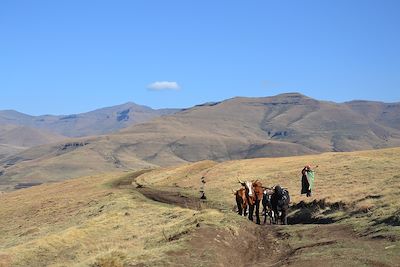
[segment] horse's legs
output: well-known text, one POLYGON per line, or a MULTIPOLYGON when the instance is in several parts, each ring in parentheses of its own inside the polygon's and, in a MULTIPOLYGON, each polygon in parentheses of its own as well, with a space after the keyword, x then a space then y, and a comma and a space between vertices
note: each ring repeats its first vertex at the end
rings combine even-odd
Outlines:
POLYGON ((271 208, 269 212, 270 221, 270 225, 274 224, 273 223, 274 217, 274 212, 271 208))
POLYGON ((287 225, 287 217, 286 210, 282 210, 281 219, 283 225, 287 225))
POLYGON ((260 209, 260 200, 256 200, 256 212, 255 210, 256 218, 256 223, 259 224, 260 224, 259 207, 260 209))
POLYGON ((264 204, 264 200, 262 204, 263 204, 263 209, 262 214, 264 217, 264 225, 266 222, 268 214, 267 211, 267 206, 265 202, 264 204))
POLYGON ((254 206, 254 205, 249 204, 249 215, 248 213, 249 217, 248 215, 249 220, 253 221, 254 206))
POLYGON ((242 209, 243 200, 237 196, 236 197, 236 201, 238 210, 238 214, 241 215, 242 215, 243 210, 242 209))
POLYGON ((247 216, 247 204, 243 204, 244 216, 247 216))
POLYGON ((274 211, 274 221, 273 219, 274 223, 275 224, 279 224, 279 213, 277 209, 272 210, 274 211))
POLYGON ((264 216, 264 220, 263 224, 266 224, 266 220, 267 220, 268 213, 266 208, 264 208, 263 212, 264 216))

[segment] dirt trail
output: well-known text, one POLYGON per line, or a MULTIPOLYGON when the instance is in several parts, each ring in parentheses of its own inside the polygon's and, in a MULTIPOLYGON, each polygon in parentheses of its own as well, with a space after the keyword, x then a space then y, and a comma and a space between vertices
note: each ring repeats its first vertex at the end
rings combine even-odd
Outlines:
MULTIPOLYGON (((385 246, 374 240, 359 237, 347 226, 332 224, 310 224, 307 229, 297 229, 293 226, 259 225, 249 222, 243 222, 238 233, 228 229, 217 229, 206 225, 200 224, 196 230, 190 233, 190 239, 187 244, 187 250, 169 253, 172 263, 177 266, 302 266, 306 265, 313 266, 325 265, 330 266, 337 266, 336 259, 315 257, 307 258, 303 256, 317 249, 323 248, 327 250, 338 245, 349 244, 354 247, 360 244, 380 248, 385 246), (288 229, 293 230, 288 234, 288 229)), ((197 198, 183 195, 175 188, 161 190, 133 183, 139 175, 119 184, 120 188, 130 188, 139 192, 147 198, 158 202, 196 210, 201 210, 204 206, 208 208, 215 208, 197 198)), ((368 266, 390 266, 382 262, 360 258, 357 263, 361 262, 368 266)), ((344 264, 350 263, 354 265, 354 261, 346 262, 345 258, 344 264)), ((353 257, 353 254, 346 257, 353 257)))
POLYGON ((199 198, 195 198, 184 195, 178 192, 164 191, 152 188, 146 187, 135 188, 136 190, 149 199, 159 202, 163 203, 196 210, 201 210, 201 202, 199 198))
MULTIPOLYGON (((291 249, 282 242, 279 241, 281 235, 277 227, 266 225, 260 226, 250 222, 246 222, 238 233, 234 233, 230 231, 217 229, 207 226, 199 227, 191 236, 188 246, 190 248, 186 254, 181 252, 176 254, 176 262, 185 266, 193 264, 194 258, 201 261, 201 265, 205 263, 209 266, 275 266, 281 264, 291 253, 291 249)), ((197 198, 185 196, 178 192, 164 191, 152 188, 144 187, 140 187, 135 189, 151 200, 159 202, 197 210, 201 209, 203 204, 209 206, 197 198)))
MULTIPOLYGON (((187 244, 187 249, 183 251, 169 253, 175 265, 190 266, 278 266, 290 251, 289 247, 283 243, 279 241, 280 235, 278 228, 265 225, 260 226, 250 222, 245 221, 238 232, 234 232, 230 230, 217 229, 206 225, 200 224, 196 231, 190 233, 190 239, 187 244)), ((142 185, 136 183, 136 178, 142 174, 139 173, 121 180, 114 184, 117 188, 131 189, 139 192, 148 199, 162 203, 196 210, 200 210, 205 207, 210 208, 218 208, 207 202, 195 197, 184 195, 175 188, 163 188, 163 190, 142 185)))

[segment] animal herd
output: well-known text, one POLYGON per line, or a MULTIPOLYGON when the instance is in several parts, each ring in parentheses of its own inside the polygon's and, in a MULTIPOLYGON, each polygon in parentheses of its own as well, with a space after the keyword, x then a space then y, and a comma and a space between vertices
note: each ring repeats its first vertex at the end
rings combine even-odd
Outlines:
POLYGON ((261 223, 259 211, 261 202, 263 207, 264 225, 269 217, 269 224, 287 224, 287 212, 289 207, 290 199, 289 192, 285 189, 278 185, 274 186, 273 188, 263 187, 261 182, 257 180, 253 181, 247 181, 243 182, 238 179, 239 183, 243 186, 238 190, 234 192, 236 202, 238 209, 238 214, 242 216, 248 216, 249 220, 253 221, 254 210, 255 211, 256 223, 259 224, 261 223))

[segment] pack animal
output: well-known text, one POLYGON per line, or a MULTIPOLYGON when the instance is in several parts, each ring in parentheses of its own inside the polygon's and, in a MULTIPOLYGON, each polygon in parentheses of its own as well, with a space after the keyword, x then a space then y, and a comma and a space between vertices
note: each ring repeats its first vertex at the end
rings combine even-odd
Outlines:
POLYGON ((255 181, 249 181, 243 182, 239 180, 238 179, 239 182, 245 189, 246 198, 248 202, 249 208, 249 212, 248 216, 249 220, 253 221, 253 217, 254 211, 255 209, 256 223, 260 225, 260 218, 259 213, 260 203, 263 198, 263 188, 261 182, 257 180, 255 181))
POLYGON ((241 188, 241 189, 235 191, 233 190, 235 197, 238 209, 238 214, 242 216, 242 215, 246 216, 247 215, 247 211, 248 201, 247 201, 245 188, 241 188))
POLYGON ((264 224, 266 223, 267 219, 268 216, 269 218, 269 224, 275 224, 276 222, 275 213, 272 208, 271 199, 273 191, 269 188, 264 188, 263 195, 262 203, 263 207, 263 211, 262 213, 264 216, 264 224))
POLYGON ((287 223, 287 215, 290 201, 290 197, 289 192, 285 189, 281 188, 278 184, 277 186, 275 186, 273 194, 271 196, 271 203, 272 209, 275 214, 275 220, 278 224, 280 220, 280 223, 286 225, 287 223))

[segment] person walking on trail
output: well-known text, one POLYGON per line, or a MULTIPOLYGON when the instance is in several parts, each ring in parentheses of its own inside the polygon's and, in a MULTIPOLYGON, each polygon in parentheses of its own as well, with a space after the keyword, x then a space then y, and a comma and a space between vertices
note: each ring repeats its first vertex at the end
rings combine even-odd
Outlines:
POLYGON ((310 165, 306 165, 301 172, 302 174, 302 185, 301 194, 306 194, 307 197, 311 197, 314 184, 314 177, 315 171, 311 169, 311 167, 310 165))

